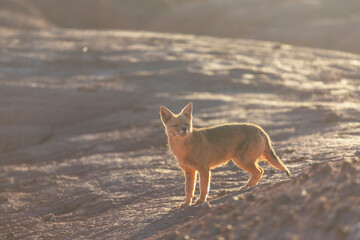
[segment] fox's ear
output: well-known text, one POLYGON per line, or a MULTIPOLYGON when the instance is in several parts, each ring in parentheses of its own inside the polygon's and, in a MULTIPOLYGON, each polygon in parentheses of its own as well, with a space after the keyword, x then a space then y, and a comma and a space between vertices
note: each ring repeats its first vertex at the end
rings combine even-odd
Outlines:
POLYGON ((172 118, 174 117, 174 115, 170 110, 163 106, 161 106, 160 109, 160 113, 161 119, 164 125, 172 118))
POLYGON ((191 102, 189 103, 185 106, 181 112, 181 115, 183 115, 189 118, 190 119, 192 119, 192 109, 193 103, 191 102))

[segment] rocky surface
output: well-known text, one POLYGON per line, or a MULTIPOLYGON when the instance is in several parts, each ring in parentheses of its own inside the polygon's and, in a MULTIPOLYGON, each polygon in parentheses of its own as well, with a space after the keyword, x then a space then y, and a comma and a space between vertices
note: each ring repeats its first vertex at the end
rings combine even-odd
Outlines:
POLYGON ((200 238, 204 237, 230 239, 245 236, 251 239, 265 238, 306 239, 310 236, 326 236, 330 239, 357 239, 359 210, 358 206, 359 164, 357 159, 360 139, 360 81, 360 57, 354 54, 297 47, 278 43, 144 32, 118 31, 87 31, 58 29, 41 31, 0 31, 0 181, 0 239, 87 239, 200 238), (179 210, 175 208, 184 200, 183 174, 167 148, 165 134, 159 118, 159 106, 164 105, 177 112, 189 101, 194 101, 194 125, 207 126, 233 121, 258 123, 267 131, 273 140, 275 149, 293 174, 291 179, 263 162, 265 172, 257 187, 237 191, 248 178, 248 174, 230 163, 213 171, 209 201, 210 205, 201 205, 179 210))
MULTIPOLYGON (((291 180, 278 184, 272 184, 255 187, 246 193, 236 192, 214 202, 214 206, 208 203, 193 207, 192 211, 187 213, 185 218, 182 210, 172 211, 161 219, 150 224, 145 230, 157 229, 169 222, 173 221, 181 216, 181 221, 177 221, 173 227, 152 236, 146 239, 275 239, 295 240, 300 239, 343 239, 354 240, 360 238, 360 227, 359 223, 360 209, 360 182, 359 178, 360 170, 360 158, 348 158, 342 162, 333 162, 313 165, 310 169, 306 169, 303 174, 291 180)), ((150 234, 144 230, 135 235, 137 239, 142 239, 150 234)))

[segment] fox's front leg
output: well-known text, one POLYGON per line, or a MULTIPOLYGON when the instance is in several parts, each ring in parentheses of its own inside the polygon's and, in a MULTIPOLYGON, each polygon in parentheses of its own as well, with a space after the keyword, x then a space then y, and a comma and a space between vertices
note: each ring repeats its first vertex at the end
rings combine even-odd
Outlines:
POLYGON ((200 179, 200 196, 195 203, 195 204, 200 203, 206 202, 206 200, 209 190, 210 182, 210 178, 211 174, 209 169, 201 169, 203 170, 199 171, 200 179))
POLYGON ((196 180, 196 171, 191 169, 186 169, 185 171, 184 169, 185 177, 185 199, 186 197, 185 203, 181 204, 181 206, 190 206, 191 204, 194 193, 196 180))

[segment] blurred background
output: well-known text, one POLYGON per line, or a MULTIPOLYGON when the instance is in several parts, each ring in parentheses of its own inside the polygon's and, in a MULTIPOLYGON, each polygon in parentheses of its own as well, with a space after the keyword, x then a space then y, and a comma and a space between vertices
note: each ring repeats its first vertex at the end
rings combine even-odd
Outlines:
POLYGON ((244 38, 275 41, 302 46, 331 49, 356 53, 360 53, 360 0, 354 0, 214 0, 100 0, 0 0, 0 29, 14 28, 19 29, 43 29, 56 27, 67 28, 96 29, 119 29, 142 30, 165 32, 174 32, 225 37, 244 38))

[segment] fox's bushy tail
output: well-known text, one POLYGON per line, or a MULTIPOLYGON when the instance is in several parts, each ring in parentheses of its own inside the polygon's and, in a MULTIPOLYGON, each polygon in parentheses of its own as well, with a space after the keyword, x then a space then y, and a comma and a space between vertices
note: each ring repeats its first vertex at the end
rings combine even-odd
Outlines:
POLYGON ((281 160, 276 154, 272 146, 271 141, 268 135, 264 132, 263 132, 265 140, 266 145, 265 150, 263 154, 267 161, 274 167, 285 172, 290 178, 291 174, 289 170, 284 164, 281 160))

